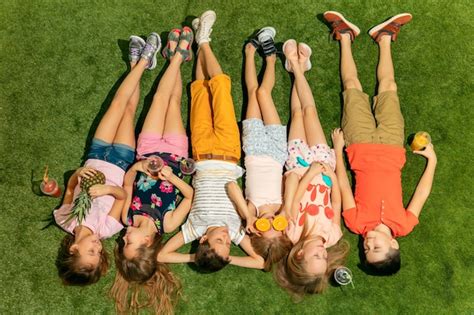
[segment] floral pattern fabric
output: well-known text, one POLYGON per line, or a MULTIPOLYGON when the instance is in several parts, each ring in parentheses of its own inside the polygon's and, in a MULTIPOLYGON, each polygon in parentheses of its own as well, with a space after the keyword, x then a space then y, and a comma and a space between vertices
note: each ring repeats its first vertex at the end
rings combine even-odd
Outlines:
MULTIPOLYGON (((148 217, 154 220, 157 229, 162 235, 163 231, 163 220, 166 213, 171 210, 175 209, 178 196, 180 192, 172 183, 153 178, 148 176, 144 173, 138 172, 134 182, 132 201, 128 213, 128 225, 133 225, 133 216, 140 215, 148 217)), ((157 152, 148 154, 143 157, 154 155, 158 155, 163 160, 164 164, 170 167, 175 175, 181 178, 183 177, 180 168, 180 163, 183 158, 174 154, 157 152)))

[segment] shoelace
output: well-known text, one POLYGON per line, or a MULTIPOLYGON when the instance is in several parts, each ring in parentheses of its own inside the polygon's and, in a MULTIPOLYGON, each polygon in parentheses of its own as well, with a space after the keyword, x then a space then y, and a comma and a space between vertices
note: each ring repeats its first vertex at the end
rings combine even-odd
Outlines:
POLYGON ((150 56, 146 56, 148 55, 146 54, 153 53, 155 49, 156 49, 154 45, 149 43, 146 43, 146 44, 143 50, 142 55, 149 57, 150 56))
POLYGON ((136 47, 130 47, 130 55, 135 56, 140 56, 142 51, 140 48, 136 47))

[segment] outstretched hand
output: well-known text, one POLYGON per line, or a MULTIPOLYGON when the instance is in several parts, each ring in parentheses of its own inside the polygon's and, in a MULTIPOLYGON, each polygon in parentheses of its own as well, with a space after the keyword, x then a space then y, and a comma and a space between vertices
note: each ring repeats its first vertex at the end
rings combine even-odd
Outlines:
POLYGON ((345 143, 344 138, 344 134, 341 128, 337 128, 333 130, 331 136, 333 144, 334 150, 338 151, 338 152, 343 150, 345 143))
POLYGON ((435 151, 434 152, 434 147, 432 143, 431 143, 427 145, 424 150, 417 151, 413 151, 413 153, 419 155, 423 156, 429 160, 432 161, 437 161, 437 157, 435 151))

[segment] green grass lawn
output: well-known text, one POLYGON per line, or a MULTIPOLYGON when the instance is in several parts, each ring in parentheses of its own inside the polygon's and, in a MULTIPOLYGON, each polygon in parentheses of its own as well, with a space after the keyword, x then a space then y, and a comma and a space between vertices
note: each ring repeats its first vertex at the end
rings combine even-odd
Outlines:
MULTIPOLYGON (((233 81, 233 96, 239 121, 242 107, 242 44, 255 29, 268 25, 276 27, 278 41, 294 38, 309 44, 313 50, 313 68, 307 76, 313 91, 326 134, 339 125, 341 112, 338 44, 328 40, 328 29, 316 16, 327 10, 340 10, 363 31, 392 15, 402 12, 412 12, 414 19, 402 31, 392 50, 407 135, 422 129, 430 132, 438 155, 438 164, 433 191, 420 217, 420 223, 408 237, 400 239, 402 254, 402 269, 396 276, 382 278, 369 276, 358 268, 357 236, 345 230, 345 234, 352 246, 348 264, 355 276, 355 289, 331 287, 325 295, 308 297, 302 303, 294 304, 286 293, 275 284, 271 274, 229 266, 216 274, 199 274, 186 264, 171 267, 180 276, 184 289, 184 299, 178 304, 177 314, 242 313, 259 314, 289 313, 380 314, 472 314, 474 310, 473 197, 473 77, 473 7, 469 1, 327 1, 24 1, 3 0, 0 5, 0 116, 1 142, 0 191, 3 199, 0 214, 0 313, 55 314, 82 313, 114 313, 113 302, 105 296, 115 274, 114 266, 98 284, 84 288, 65 287, 60 283, 54 263, 63 231, 54 226, 45 227, 58 200, 34 195, 31 180, 38 180, 45 164, 50 166, 50 174, 63 184, 65 173, 79 166, 87 142, 127 70, 125 59, 128 35, 167 32, 187 18, 212 8, 218 13, 211 43, 220 62, 233 81)), ((373 95, 378 49, 364 32, 353 46, 361 82, 368 93, 373 95)), ((289 116, 290 78, 278 61, 274 99, 284 122, 289 116)), ((425 160, 408 152, 403 174, 404 200, 408 201, 423 170, 425 160)), ((160 58, 158 69, 144 74, 140 109, 148 107, 164 62, 160 58)), ((183 78, 187 84, 191 81, 192 65, 183 65, 183 78)), ((112 253, 114 239, 108 239, 105 247, 112 253)), ((188 95, 183 94, 183 106, 187 109, 188 95)))

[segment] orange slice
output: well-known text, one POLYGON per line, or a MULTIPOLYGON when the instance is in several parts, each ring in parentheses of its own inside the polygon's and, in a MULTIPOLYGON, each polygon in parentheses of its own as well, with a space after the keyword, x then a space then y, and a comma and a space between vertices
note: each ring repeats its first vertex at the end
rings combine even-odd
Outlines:
POLYGON ((261 232, 265 232, 269 230, 271 227, 270 222, 268 219, 264 218, 261 218, 257 220, 256 219, 255 224, 256 228, 261 232))
POLYGON ((277 215, 273 220, 273 224, 272 222, 273 228, 277 231, 281 231, 285 230, 288 225, 288 221, 287 220, 284 216, 280 215, 277 215))

